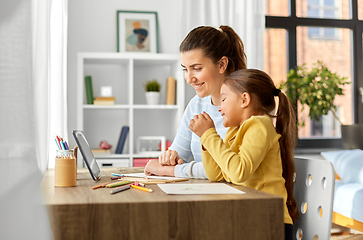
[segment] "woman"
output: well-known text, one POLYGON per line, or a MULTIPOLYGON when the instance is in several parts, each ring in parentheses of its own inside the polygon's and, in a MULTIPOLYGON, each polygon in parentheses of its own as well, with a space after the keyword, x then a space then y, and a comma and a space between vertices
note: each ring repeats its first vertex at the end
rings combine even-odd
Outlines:
POLYGON ((218 107, 221 101, 220 96, 220 89, 223 83, 223 80, 233 72, 240 69, 246 69, 246 55, 244 51, 244 46, 242 41, 232 28, 228 26, 220 26, 220 30, 209 26, 202 26, 194 29, 189 33, 180 45, 181 59, 182 65, 187 83, 193 86, 197 95, 191 99, 183 115, 181 122, 174 140, 170 148, 159 156, 159 160, 150 160, 145 167, 145 175, 160 175, 190 178, 207 178, 202 163, 200 138, 189 129, 189 122, 196 114, 204 112, 208 113, 214 121, 218 135, 223 139, 227 129, 223 125, 223 119, 218 111, 218 107))

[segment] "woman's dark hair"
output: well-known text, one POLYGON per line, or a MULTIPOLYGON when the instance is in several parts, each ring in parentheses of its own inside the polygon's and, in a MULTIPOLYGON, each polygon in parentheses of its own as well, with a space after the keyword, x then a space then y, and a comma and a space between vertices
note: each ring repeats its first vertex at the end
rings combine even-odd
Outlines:
POLYGON ((207 26, 201 26, 193 29, 186 37, 181 44, 179 48, 180 52, 186 52, 191 50, 200 49, 204 52, 205 56, 211 59, 215 64, 219 62, 222 57, 224 56, 228 58, 228 65, 226 71, 228 75, 237 70, 242 69, 246 69, 247 65, 246 66, 247 59, 246 55, 244 51, 244 47, 243 43, 241 39, 237 34, 231 27, 222 25, 219 30, 213 27, 207 26))
POLYGON ((238 95, 244 92, 250 93, 252 99, 256 98, 258 108, 265 114, 276 119, 276 130, 281 136, 279 140, 280 146, 283 171, 283 176, 285 180, 285 186, 287 190, 287 202, 286 202, 290 215, 294 222, 298 217, 297 203, 293 195, 293 181, 295 169, 294 164, 294 150, 296 139, 296 122, 295 113, 291 104, 286 95, 278 89, 277 90, 270 76, 265 72, 255 69, 243 69, 234 72, 225 79, 224 82, 230 89, 238 95), (278 108, 276 115, 274 113, 276 105, 274 96, 279 97, 278 108))

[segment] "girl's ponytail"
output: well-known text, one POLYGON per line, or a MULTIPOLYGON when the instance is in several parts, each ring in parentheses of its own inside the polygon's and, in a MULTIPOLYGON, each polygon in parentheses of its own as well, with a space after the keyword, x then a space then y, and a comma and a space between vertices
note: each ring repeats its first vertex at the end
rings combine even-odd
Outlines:
POLYGON ((285 186, 287 190, 287 206, 291 217, 294 222, 298 217, 297 204, 294 198, 293 193, 293 181, 295 169, 294 166, 294 151, 296 140, 296 120, 294 111, 292 106, 289 100, 285 94, 281 90, 278 94, 279 100, 279 104, 277 114, 276 126, 276 130, 281 136, 279 140, 281 150, 281 154, 283 170, 283 176, 285 180, 285 186))

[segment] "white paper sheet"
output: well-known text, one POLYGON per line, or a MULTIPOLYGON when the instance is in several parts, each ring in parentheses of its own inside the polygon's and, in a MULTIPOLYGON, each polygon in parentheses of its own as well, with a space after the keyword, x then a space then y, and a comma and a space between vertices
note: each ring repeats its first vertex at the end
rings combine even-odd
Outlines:
POLYGON ((175 180, 184 179, 182 178, 175 177, 161 176, 153 176, 155 175, 150 176, 146 175, 142 172, 143 173, 137 173, 121 174, 128 177, 138 177, 143 178, 158 179, 171 180, 175 180))
POLYGON ((181 183, 175 184, 169 183, 167 184, 158 184, 158 185, 162 191, 163 190, 166 194, 243 194, 246 192, 241 191, 226 184, 222 183, 207 183, 185 184, 179 184, 181 183))

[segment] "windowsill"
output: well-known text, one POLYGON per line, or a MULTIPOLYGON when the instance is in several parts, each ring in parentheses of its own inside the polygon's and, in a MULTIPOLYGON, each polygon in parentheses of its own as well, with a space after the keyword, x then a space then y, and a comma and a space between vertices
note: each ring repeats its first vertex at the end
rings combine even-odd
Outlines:
POLYGON ((334 151, 341 150, 343 149, 335 148, 297 148, 294 150, 294 154, 297 155, 320 155, 321 152, 328 151, 334 151))

